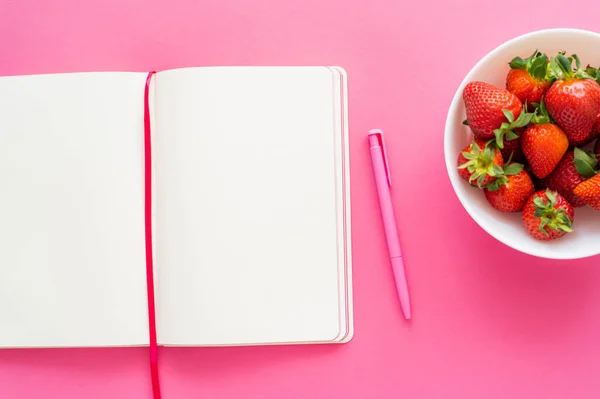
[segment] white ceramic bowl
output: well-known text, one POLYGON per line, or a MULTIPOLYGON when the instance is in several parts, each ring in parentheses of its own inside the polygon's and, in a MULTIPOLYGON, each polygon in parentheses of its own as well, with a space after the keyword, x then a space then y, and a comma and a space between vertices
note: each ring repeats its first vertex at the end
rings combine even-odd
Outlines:
POLYGON ((448 113, 445 129, 444 146, 446 164, 451 183, 460 201, 470 216, 489 234, 503 243, 519 251, 535 256, 553 259, 574 259, 600 254, 600 213, 588 207, 576 208, 573 227, 575 231, 553 241, 546 242, 538 241, 529 235, 522 222, 520 213, 506 214, 495 210, 487 201, 482 191, 472 187, 459 176, 457 169, 457 157, 460 151, 472 141, 472 134, 468 127, 462 125, 465 115, 462 93, 464 86, 471 81, 484 81, 504 88, 506 75, 509 69, 508 62, 515 56, 527 57, 536 49, 551 56, 563 50, 568 54, 576 53, 584 65, 600 66, 600 34, 592 32, 573 29, 553 29, 533 32, 513 39, 496 48, 479 61, 466 76, 455 94, 448 113))

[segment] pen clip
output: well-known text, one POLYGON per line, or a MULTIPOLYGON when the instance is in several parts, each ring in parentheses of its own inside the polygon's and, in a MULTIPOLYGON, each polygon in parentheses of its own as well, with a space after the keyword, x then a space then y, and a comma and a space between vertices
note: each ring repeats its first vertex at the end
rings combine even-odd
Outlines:
MULTIPOLYGON (((368 134, 369 137, 373 137, 377 140, 377 144, 381 147, 383 159, 384 159, 385 171, 388 183, 391 188, 392 183, 391 182, 390 168, 389 167, 387 152, 385 144, 383 131, 379 129, 371 129, 368 134)), ((372 148, 371 140, 369 140, 370 145, 372 148)))

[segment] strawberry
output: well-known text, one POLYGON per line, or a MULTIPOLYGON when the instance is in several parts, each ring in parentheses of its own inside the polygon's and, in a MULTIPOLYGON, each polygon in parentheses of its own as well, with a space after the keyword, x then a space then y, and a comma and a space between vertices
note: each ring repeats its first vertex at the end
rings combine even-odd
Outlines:
POLYGON ((530 114, 522 113, 523 106, 518 97, 508 91, 480 81, 467 83, 463 91, 463 100, 465 104, 466 114, 467 119, 463 123, 468 124, 474 133, 476 139, 487 140, 495 138, 500 142, 499 148, 502 148, 502 140, 504 135, 517 136, 512 130, 517 127, 527 126, 531 118, 530 114))
POLYGON ((457 163, 460 176, 474 186, 483 187, 491 183, 499 176, 503 174, 503 168, 504 163, 501 152, 481 140, 476 140, 462 150, 458 157, 457 163))
POLYGON ((533 120, 533 124, 526 129, 521 138, 521 147, 534 175, 541 179, 547 177, 555 168, 558 165, 569 146, 569 140, 565 133, 556 125, 550 122, 543 100, 539 105, 533 120))
POLYGON ((594 131, 594 136, 596 137, 600 137, 600 112, 599 112, 596 118, 593 131, 594 131))
POLYGON ((511 140, 505 139, 503 143, 504 144, 500 151, 506 164, 509 158, 514 161, 522 164, 525 160, 523 153, 521 149, 521 138, 522 137, 518 136, 511 140))
POLYGON ((580 198, 588 205, 594 209, 600 212, 600 174, 595 174, 594 176, 578 184, 573 191, 580 198))
POLYGON ((504 175, 500 176, 492 183, 484 189, 484 193, 489 203, 496 209, 502 212, 518 212, 522 210, 527 200, 534 192, 534 185, 527 171, 523 170, 523 164, 511 163, 504 168, 504 175))
POLYGON ((556 57, 551 59, 551 67, 552 75, 556 80, 547 91, 544 97, 549 114, 567 135, 571 144, 576 145, 582 145, 590 141, 600 108, 600 87, 589 73, 581 69, 579 58, 575 55, 568 58, 559 53, 556 57), (576 62, 577 69, 574 73, 571 66, 573 58, 576 62))
MULTIPOLYGON (((586 204, 573 193, 573 189, 580 183, 586 180, 586 176, 577 170, 584 168, 586 164, 591 166, 587 169, 591 169, 593 174, 593 169, 597 163, 596 159, 580 149, 576 147, 573 151, 568 151, 564 156, 556 168, 552 173, 545 181, 548 188, 557 192, 561 195, 574 207, 580 207, 586 204)), ((582 170, 585 175, 591 176, 582 170)))
MULTIPOLYGON (((600 84, 600 72, 597 68, 593 68, 588 65, 588 66, 585 70, 586 73, 592 78, 596 80, 596 82, 600 84)), ((597 114, 593 129, 592 130, 592 135, 594 139, 596 138, 600 138, 600 109, 598 114, 597 114)))
POLYGON ((522 211, 522 219, 528 231, 535 239, 547 241, 558 238, 572 231, 572 225, 574 218, 574 210, 567 200, 555 191, 547 190, 542 190, 536 192, 529 197, 522 211))
POLYGON ((509 64, 510 68, 506 80, 506 89, 516 95, 522 102, 527 104, 538 103, 542 100, 542 96, 549 87, 551 82, 547 78, 548 56, 536 50, 530 57, 523 59, 519 57, 515 57, 509 64))

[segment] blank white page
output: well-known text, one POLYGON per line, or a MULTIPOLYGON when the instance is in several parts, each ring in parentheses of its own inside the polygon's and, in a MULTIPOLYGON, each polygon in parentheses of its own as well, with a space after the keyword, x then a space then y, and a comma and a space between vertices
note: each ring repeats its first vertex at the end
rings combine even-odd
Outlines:
POLYGON ((146 73, 83 73, 0 78, 0 347, 120 346, 148 344, 144 239, 143 154, 143 95, 146 73))
POLYGON ((334 73, 325 67, 223 67, 219 68, 193 68, 160 72, 156 81, 156 127, 154 145, 156 149, 155 225, 159 342, 172 345, 231 345, 330 341, 339 336, 342 305, 339 293, 339 223, 337 204, 341 171, 336 166, 336 128, 334 108, 334 73))

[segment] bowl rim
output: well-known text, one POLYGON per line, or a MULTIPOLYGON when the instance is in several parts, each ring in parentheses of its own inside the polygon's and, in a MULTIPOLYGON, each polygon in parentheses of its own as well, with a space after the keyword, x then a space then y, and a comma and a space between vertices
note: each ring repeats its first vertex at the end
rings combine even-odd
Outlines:
POLYGON ((498 53, 520 41, 526 38, 545 35, 549 33, 570 33, 581 34, 597 36, 600 40, 600 33, 583 29, 573 28, 552 28, 534 31, 520 35, 506 41, 493 49, 483 56, 467 73, 457 88, 448 109, 444 130, 444 152, 447 174, 452 186, 453 190, 466 212, 476 223, 481 228, 492 237, 507 246, 523 253, 541 258, 561 260, 578 259, 590 257, 600 254, 600 245, 598 251, 590 250, 573 254, 567 253, 549 253, 543 250, 532 249, 527 244, 513 243, 508 243, 505 241, 489 227, 485 221, 472 213, 474 207, 456 186, 464 183, 450 172, 455 169, 456 155, 451 153, 450 149, 451 145, 449 130, 453 128, 453 115, 456 111, 462 100, 462 92, 465 86, 470 80, 470 75, 483 64, 498 53))

